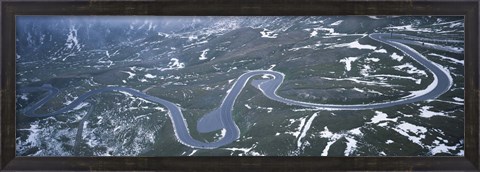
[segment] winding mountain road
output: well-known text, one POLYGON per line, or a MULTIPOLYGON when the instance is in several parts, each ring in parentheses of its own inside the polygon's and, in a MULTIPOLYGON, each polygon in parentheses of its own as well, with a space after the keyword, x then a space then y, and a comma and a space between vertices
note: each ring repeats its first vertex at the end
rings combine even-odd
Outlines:
POLYGON ((422 65, 432 73, 434 78, 433 82, 423 91, 403 98, 395 101, 369 104, 347 105, 325 104, 318 104, 293 100, 278 96, 276 92, 283 82, 284 78, 284 74, 280 72, 268 70, 259 70, 249 71, 243 74, 237 79, 232 87, 228 92, 221 105, 217 110, 204 116, 198 123, 200 129, 204 125, 210 125, 211 121, 205 119, 217 119, 212 122, 219 124, 203 130, 206 131, 215 131, 223 128, 225 132, 224 136, 218 140, 213 142, 203 142, 195 139, 191 136, 183 115, 180 108, 176 104, 166 100, 146 94, 140 91, 126 87, 107 87, 90 91, 80 96, 72 102, 56 111, 44 114, 38 114, 34 112, 58 94, 59 90, 47 84, 40 87, 26 87, 17 89, 19 92, 24 93, 46 91, 47 95, 40 100, 22 109, 23 114, 30 117, 44 117, 60 115, 73 110, 88 98, 106 92, 119 91, 128 93, 134 96, 139 97, 154 103, 160 104, 166 107, 174 128, 175 134, 179 142, 189 147, 203 149, 214 149, 231 143, 240 137, 240 131, 232 117, 233 107, 238 96, 251 78, 255 76, 264 75, 272 76, 269 79, 255 80, 251 83, 262 92, 265 96, 273 100, 281 102, 290 105, 300 106, 310 108, 330 110, 358 110, 382 108, 422 101, 436 98, 446 92, 451 86, 453 81, 449 73, 436 63, 432 62, 415 50, 406 45, 396 41, 388 39, 391 34, 379 33, 375 33, 368 36, 372 39, 387 44, 401 51, 422 65))

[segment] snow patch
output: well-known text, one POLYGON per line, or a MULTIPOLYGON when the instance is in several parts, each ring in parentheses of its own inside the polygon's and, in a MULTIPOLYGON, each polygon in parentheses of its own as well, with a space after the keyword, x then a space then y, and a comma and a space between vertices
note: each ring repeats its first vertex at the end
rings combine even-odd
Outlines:
POLYGON ((19 129, 17 130, 24 131, 29 131, 30 133, 25 141, 26 143, 24 144, 30 144, 30 146, 36 146, 40 145, 39 140, 39 136, 40 132, 44 129, 40 129, 38 123, 38 121, 34 122, 35 123, 30 124, 30 128, 26 129, 19 129))
POLYGON ((347 141, 346 146, 347 144, 347 146, 344 152, 344 155, 347 156, 351 155, 352 153, 355 149, 356 147, 357 149, 357 141, 350 137, 345 137, 345 138, 347 141))
POLYGON ((373 52, 378 53, 386 53, 388 52, 384 49, 378 49, 380 50, 376 50, 373 52))
POLYGON ((21 99, 26 101, 27 100, 28 100, 27 94, 26 93, 22 93, 20 96, 21 99))
POLYGON ((378 62, 381 60, 378 58, 366 58, 365 61, 368 62, 372 61, 374 62, 378 62))
POLYGON ((372 19, 378 20, 379 19, 383 19, 376 16, 366 16, 372 19))
POLYGON ((445 114, 440 112, 435 112, 428 110, 432 108, 432 106, 424 106, 420 109, 420 113, 421 112, 419 116, 425 118, 429 118, 433 116, 449 116, 445 114))
POLYGON ((121 71, 128 74, 129 76, 128 77, 129 79, 133 78, 136 74, 129 71, 121 71))
POLYGON ((206 53, 207 55, 207 52, 211 49, 206 48, 208 49, 203 50, 199 58, 199 60, 207 60, 206 53))
POLYGON ((428 55, 432 56, 436 56, 449 61, 453 63, 461 64, 464 65, 464 60, 459 60, 454 58, 441 55, 434 53, 429 53, 428 55))
POLYGON ((456 150, 457 148, 457 146, 456 145, 452 146, 448 146, 444 144, 440 144, 434 147, 430 150, 430 153, 433 155, 440 153, 450 153, 450 150, 456 150))
POLYGON ((189 154, 186 156, 191 156, 199 150, 197 149, 195 150, 194 150, 189 154))
POLYGON ((427 129, 424 127, 414 125, 409 123, 403 122, 403 123, 397 126, 398 127, 393 129, 398 132, 398 133, 407 137, 408 137, 409 140, 423 147, 423 145, 421 141, 420 140, 425 138, 425 134, 423 134, 427 132, 427 129), (413 133, 415 135, 410 135, 409 133, 413 133))
MULTIPOLYGON (((464 102, 464 99, 458 97, 454 97, 453 100, 460 102, 464 102)), ((23 97, 23 96, 22 95, 22 97, 23 97)))
POLYGON ((363 134, 360 129, 360 127, 356 128, 353 129, 348 131, 349 134, 355 135, 362 136, 363 134))
POLYGON ((327 144, 321 154, 321 156, 328 156, 328 152, 331 145, 336 142, 336 141, 342 137, 343 136, 339 134, 335 134, 330 131, 329 130, 327 126, 325 126, 323 131, 320 132, 320 137, 324 138, 328 138, 329 142, 328 140, 327 144))
POLYGON ((83 102, 81 103, 74 108, 73 109, 73 110, 77 110, 89 105, 89 103, 83 102))
POLYGON ((148 73, 144 75, 145 77, 150 79, 155 78, 158 76, 154 75, 148 73))
MULTIPOLYGON (((301 129, 302 129, 306 121, 306 117, 301 118, 299 119, 300 121, 299 127, 297 128, 295 132, 290 132, 290 134, 292 134, 295 138, 299 138, 298 137, 301 133, 301 129)), ((291 119, 291 122, 295 122, 295 120, 291 119)))
POLYGON ((343 21, 344 20, 339 20, 335 22, 329 25, 333 26, 336 26, 342 23, 343 21))
POLYGON ((357 83, 369 85, 377 85, 388 86, 392 87, 394 85, 387 84, 387 83, 371 81, 359 80, 362 78, 358 77, 342 78, 335 78, 321 77, 321 79, 337 81, 351 81, 357 83))
POLYGON ((176 70, 180 69, 185 68, 185 64, 179 61, 179 59, 175 58, 171 58, 171 59, 168 65, 167 64, 168 68, 164 69, 162 69, 162 71, 167 70, 176 70))
POLYGON ((69 34, 68 32, 67 39, 65 45, 70 49, 75 47, 78 50, 80 50, 80 46, 79 42, 77 38, 77 29, 73 26, 72 25, 69 29, 69 34))
POLYGON ((343 47, 353 48, 360 49, 366 49, 375 50, 377 47, 371 45, 359 44, 358 39, 354 41, 349 43, 338 44, 327 47, 325 48, 329 49, 343 47))
POLYGON ((273 70, 274 67, 276 67, 276 64, 271 64, 273 65, 270 65, 269 69, 266 70, 271 70, 269 71, 273 70))
POLYGON ((363 65, 363 68, 360 70, 360 74, 365 77, 368 77, 370 75, 369 72, 371 69, 372 68, 368 65, 363 65))
POLYGON ((395 26, 389 27, 385 27, 385 29, 391 29, 399 31, 404 31, 421 32, 432 32, 432 29, 430 28, 415 28, 410 24, 411 25, 395 26))
POLYGON ((260 37, 267 38, 277 38, 277 35, 279 34, 277 34, 272 31, 270 31, 266 29, 265 29, 259 33, 263 36, 260 37))
POLYGON ((341 63, 345 63, 345 69, 348 71, 352 70, 351 69, 351 63, 357 60, 359 58, 357 57, 347 57, 345 58, 340 60, 341 63))
POLYGON ((360 92, 362 92, 363 94, 364 90, 354 87, 353 90, 360 92))
POLYGON ((401 56, 397 54, 394 52, 390 57, 395 60, 400 61, 403 59, 403 56, 401 56))
POLYGON ((421 70, 417 68, 411 64, 409 63, 404 63, 406 64, 395 66, 394 65, 394 69, 401 71, 404 69, 406 69, 406 72, 410 74, 416 74, 420 75, 427 76, 427 73, 423 70, 421 70))
POLYGON ((375 111, 376 115, 372 118, 370 123, 371 123, 375 124, 380 122, 383 121, 388 121, 397 122, 397 119, 399 118, 387 118, 388 116, 387 114, 380 111, 375 111))
POLYGON ((318 112, 316 113, 314 113, 308 120, 303 128, 303 130, 302 130, 300 135, 297 140, 297 148, 300 149, 301 149, 302 144, 302 140, 306 135, 307 131, 309 130, 314 119, 318 116, 318 112))
POLYGON ((310 37, 314 37, 317 36, 318 32, 315 30, 314 30, 310 33, 310 37))
POLYGON ((406 79, 414 81, 418 84, 420 84, 421 80, 422 79, 417 79, 412 77, 406 76, 393 75, 385 74, 380 74, 376 75, 371 75, 368 77, 387 77, 395 79, 406 79))

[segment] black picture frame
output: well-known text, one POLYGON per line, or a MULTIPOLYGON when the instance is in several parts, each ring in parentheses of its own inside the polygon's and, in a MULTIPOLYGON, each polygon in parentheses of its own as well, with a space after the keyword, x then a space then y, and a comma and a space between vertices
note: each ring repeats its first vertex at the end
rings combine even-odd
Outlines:
POLYGON ((7 170, 122 170, 187 170, 224 171, 229 169, 240 170, 311 171, 324 170, 446 170, 475 171, 479 170, 479 62, 479 0, 473 0, 427 0, 413 1, 409 0, 397 1, 328 1, 306 0, 172 0, 146 1, 50 1, 46 0, 24 1, 5 0, 0 2, 1 8, 1 51, 0 134, 0 158, 0 170, 7 170), (15 19, 15 15, 185 15, 190 16, 197 15, 202 16, 211 15, 224 16, 239 15, 246 16, 279 15, 283 16, 318 15, 461 15, 465 17, 465 156, 461 157, 15 157, 15 19))

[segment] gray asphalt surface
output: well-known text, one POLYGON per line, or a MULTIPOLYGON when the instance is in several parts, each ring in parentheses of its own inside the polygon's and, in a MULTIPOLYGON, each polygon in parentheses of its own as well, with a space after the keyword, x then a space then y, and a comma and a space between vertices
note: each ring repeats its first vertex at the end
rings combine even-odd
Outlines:
POLYGON ((435 64, 413 49, 403 44, 393 40, 389 40, 390 34, 376 33, 368 36, 375 40, 389 45, 400 50, 429 70, 433 75, 437 83, 434 88, 430 91, 421 95, 404 99, 382 103, 351 105, 318 104, 293 100, 280 97, 275 93, 284 80, 284 74, 280 72, 267 70, 261 70, 249 71, 241 75, 236 81, 224 99, 221 105, 213 115, 219 115, 212 119, 219 119, 219 121, 208 120, 211 122, 199 122, 200 129, 202 125, 214 125, 219 127, 209 128, 204 131, 212 131, 224 128, 226 131, 224 137, 216 141, 207 143, 192 138, 180 108, 176 104, 166 100, 146 94, 140 91, 126 87, 107 87, 90 91, 80 96, 69 104, 54 112, 43 114, 38 114, 34 112, 58 94, 59 90, 47 84, 40 87, 27 87, 18 89, 20 93, 36 92, 40 91, 47 92, 47 96, 27 107, 22 110, 23 114, 30 117, 44 117, 60 115, 72 110, 90 97, 104 92, 117 91, 123 91, 157 104, 161 104, 167 108, 178 141, 185 145, 193 148, 206 149, 214 149, 231 143, 240 137, 240 131, 232 117, 232 113, 233 107, 237 98, 250 78, 260 75, 268 75, 273 76, 272 79, 260 80, 253 82, 257 88, 261 90, 266 97, 290 105, 300 106, 310 108, 332 110, 359 110, 383 108, 432 99, 436 98, 447 91, 451 87, 452 83, 451 76, 435 64), (210 124, 213 121, 221 125, 210 124))

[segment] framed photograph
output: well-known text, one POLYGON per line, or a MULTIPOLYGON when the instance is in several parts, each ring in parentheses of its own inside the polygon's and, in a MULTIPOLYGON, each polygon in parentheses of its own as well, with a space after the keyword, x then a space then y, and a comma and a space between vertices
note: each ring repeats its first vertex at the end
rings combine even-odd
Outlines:
POLYGON ((479 170, 478 43, 479 1, 395 1, 387 2, 307 1, 195 1, 181 0, 177 1, 28 1, 1 1, 1 8, 1 157, 0 166, 2 170, 240 170, 479 170))

